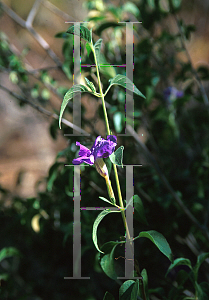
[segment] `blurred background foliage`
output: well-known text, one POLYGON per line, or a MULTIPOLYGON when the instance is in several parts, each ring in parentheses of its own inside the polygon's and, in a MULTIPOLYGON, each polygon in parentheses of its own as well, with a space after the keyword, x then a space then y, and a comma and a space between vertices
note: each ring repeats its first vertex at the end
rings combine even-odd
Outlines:
MULTIPOLYGON (((191 260, 193 266, 199 254, 209 251, 208 219, 209 215, 209 136, 208 83, 209 77, 207 44, 209 5, 204 1, 157 0, 125 1, 29 1, 0 1, 0 88, 1 126, 0 163, 1 167, 0 206, 1 232, 0 249, 10 247, 0 262, 0 299, 76 299, 101 300, 108 289, 118 300, 118 292, 121 282, 114 282, 103 273, 98 263, 98 256, 91 237, 92 226, 98 211, 81 211, 82 239, 82 276, 90 277, 90 280, 63 280, 72 275, 73 231, 73 168, 66 167, 77 154, 76 140, 90 147, 96 135, 105 135, 101 102, 86 93, 82 98, 82 128, 92 135, 88 138, 64 135, 73 133, 68 120, 72 122, 72 102, 68 107, 64 115, 66 122, 59 131, 57 118, 64 93, 73 85, 73 36, 65 34, 69 26, 64 21, 88 21, 88 28, 93 28, 94 43, 99 37, 103 39, 102 52, 104 61, 114 65, 124 65, 126 61, 126 31, 122 21, 143 22, 134 24, 134 83, 146 97, 146 100, 134 95, 134 128, 137 136, 118 136, 118 146, 124 145, 124 164, 143 164, 134 168, 134 189, 143 201, 149 225, 134 224, 135 236, 141 231, 153 229, 162 233, 169 242, 175 258, 183 257, 191 260), (147 145, 145 151, 141 145, 147 145)), ((149 242, 142 239, 135 242, 135 254, 141 269, 146 268, 149 280, 150 299, 182 299, 187 296, 194 297, 194 287, 187 279, 184 283, 178 271, 189 272, 187 267, 177 267, 165 277, 170 262, 149 242)), ((88 167, 81 170, 81 206, 104 206, 98 196, 106 196, 105 181, 98 176, 94 168, 88 167)), ((116 134, 124 133, 126 124, 131 124, 131 119, 125 116, 125 90, 115 86, 108 92, 106 99, 112 131, 116 134)), ((119 216, 112 222, 110 215, 102 221, 99 231, 99 243, 120 239, 124 234, 122 221, 119 216)), ((104 67, 101 75, 104 91, 107 87, 109 79, 119 73, 125 75, 125 67, 104 67)), ((200 269, 198 282, 209 282, 209 267, 207 259, 200 269)), ((97 85, 94 68, 82 67, 81 80, 86 77, 97 85)), ((82 64, 90 64, 94 61, 81 42, 82 64)), ((125 170, 120 168, 119 172, 123 195, 125 198, 125 170)), ((122 268, 125 261, 121 258, 116 261, 122 268)), ((121 248, 115 256, 123 255, 125 250, 121 248)), ((208 299, 208 291, 204 291, 203 299, 208 299)))

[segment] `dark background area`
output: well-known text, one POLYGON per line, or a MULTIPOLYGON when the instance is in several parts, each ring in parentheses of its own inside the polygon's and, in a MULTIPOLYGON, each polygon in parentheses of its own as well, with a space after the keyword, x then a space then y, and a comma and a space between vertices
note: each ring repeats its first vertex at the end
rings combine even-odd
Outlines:
MULTIPOLYGON (((0 120, 0 207, 1 232, 0 249, 13 246, 21 253, 0 261, 1 299, 72 299, 101 300, 108 289, 118 300, 119 284, 106 276, 99 266, 97 252, 93 244, 91 235, 93 223, 99 212, 87 211, 81 213, 82 235, 82 276, 90 276, 92 280, 64 280, 64 276, 72 276, 73 208, 73 170, 63 165, 70 164, 77 153, 76 140, 91 148, 96 135, 106 135, 101 104, 96 98, 88 94, 82 95, 82 128, 92 135, 89 139, 77 137, 66 138, 64 134, 73 132, 69 125, 62 124, 62 130, 58 129, 58 116, 64 94, 73 84, 73 37, 62 34, 71 26, 64 21, 89 21, 89 28, 93 27, 94 43, 99 38, 103 38, 102 51, 107 61, 113 64, 124 64, 126 60, 125 51, 125 28, 117 26, 117 22, 127 20, 143 22, 135 25, 134 42, 134 83, 145 96, 146 100, 134 95, 135 130, 136 136, 124 137, 118 135, 118 146, 124 145, 124 164, 142 164, 142 168, 134 168, 134 192, 142 198, 149 226, 134 221, 135 236, 142 230, 157 230, 165 236, 172 250, 175 259, 182 257, 189 259, 194 267, 198 255, 209 250, 208 216, 209 212, 209 131, 208 90, 209 71, 208 67, 209 59, 208 45, 209 41, 209 1, 134 1, 132 6, 127 1, 29 1, 0 1, 0 120), (35 13, 33 22, 27 19, 31 11, 35 13), (165 94, 167 87, 172 87, 172 93, 165 94), (143 150, 141 144, 147 145, 147 152, 143 150), (179 98, 175 89, 183 93, 179 98), (155 163, 148 154, 153 156, 155 163)), ((178 270, 188 272, 188 267, 179 266, 165 277, 170 262, 149 240, 142 239, 135 241, 135 255, 141 270, 145 268, 148 274, 150 293, 150 299, 183 299, 187 296, 194 297, 195 287, 187 280, 182 286, 178 270)), ((107 197, 105 182, 98 175, 93 167, 87 167, 81 173, 82 206, 105 206, 99 196, 107 197)), ((124 115, 125 90, 116 86, 109 91, 106 98, 111 128, 116 135, 125 131, 125 120, 129 125, 130 119, 124 115)), ((112 240, 119 240, 124 233, 121 217, 107 216, 99 226, 99 244, 112 240)), ((200 267, 198 282, 209 282, 208 259, 200 267)), ((89 68, 82 68, 81 84, 86 76, 97 85, 95 77, 89 68)), ((109 70, 101 75, 104 91, 107 87, 111 74, 109 70)), ((82 63, 91 63, 91 58, 86 55, 85 43, 82 41, 82 63)), ((123 193, 125 196, 125 170, 118 169, 123 193)), ((64 115, 65 120, 73 122, 72 107, 70 103, 64 115)), ((124 254, 124 248, 118 247, 116 258, 124 254)), ((116 68, 114 72, 124 74, 125 68, 116 68)), ((123 258, 117 260, 117 264, 124 268, 123 258)), ((116 192, 113 173, 111 179, 116 192)))

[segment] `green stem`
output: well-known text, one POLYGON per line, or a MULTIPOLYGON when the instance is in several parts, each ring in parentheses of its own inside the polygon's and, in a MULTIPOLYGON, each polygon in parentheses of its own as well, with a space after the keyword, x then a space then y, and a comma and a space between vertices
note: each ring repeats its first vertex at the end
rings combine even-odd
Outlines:
POLYGON ((125 213, 125 209, 123 203, 121 191, 120 186, 118 174, 116 165, 114 163, 113 165, 115 176, 117 188, 119 200, 119 205, 122 209, 121 208, 121 213, 124 224, 124 226, 126 230, 127 237, 130 242, 131 246, 132 244, 132 242, 130 236, 129 230, 127 224, 125 213))
MULTIPOLYGON (((107 131, 107 134, 110 135, 110 131, 109 124, 106 107, 105 104, 104 95, 102 90, 101 81, 99 73, 98 64, 94 47, 92 45, 92 50, 94 57, 96 68, 96 69, 98 80, 99 89, 102 101, 102 103, 104 114, 107 131)), ((122 198, 120 186, 117 169, 115 164, 113 164, 116 181, 117 188, 118 192, 119 202, 119 206, 122 208, 121 211, 122 216, 124 224, 126 231, 127 236, 129 241, 132 243, 132 241, 130 241, 130 234, 128 229, 125 215, 125 211, 122 198)))
POLYGON ((110 131, 108 119, 107 112, 105 104, 104 95, 102 89, 101 81, 99 73, 98 64, 95 51, 94 47, 92 46, 91 48, 93 53, 96 66, 96 69, 98 81, 99 89, 102 101, 102 103, 104 114, 105 120, 107 131, 107 135, 110 135, 110 131))
MULTIPOLYGON (((114 164, 113 164, 118 194, 119 201, 119 205, 126 232, 127 239, 132 250, 133 252, 133 242, 131 239, 130 234, 127 223, 125 214, 125 210, 122 198, 119 179, 116 165, 114 164)), ((91 44, 91 47, 94 57, 96 68, 97 75, 99 88, 100 94, 102 100, 102 104, 104 113, 105 120, 107 131, 107 135, 111 135, 109 124, 105 102, 104 97, 107 93, 109 89, 109 87, 107 90, 105 94, 103 94, 100 76, 99 71, 98 64, 94 47, 91 44)), ((109 182, 106 181, 107 186, 108 190, 109 196, 114 198, 114 194, 111 186, 110 179, 109 182)), ((141 287, 143 300, 146 300, 146 296, 143 282, 143 278, 141 281, 141 287)), ((116 206, 117 206, 115 202, 114 204, 116 206)))
MULTIPOLYGON (((109 135, 111 134, 109 126, 109 124, 106 107, 105 104, 104 95, 102 89, 101 81, 99 73, 98 64, 94 47, 93 48, 93 44, 91 47, 94 57, 96 68, 96 69, 98 80, 99 89, 101 97, 105 120, 107 130, 107 134, 109 135)), ((130 235, 126 220, 125 213, 125 211, 122 198, 120 186, 117 169, 115 164, 113 164, 116 181, 117 188, 119 200, 119 205, 122 209, 121 210, 122 217, 124 224, 128 240, 129 240, 131 245, 132 245, 132 241, 130 239, 130 235)))

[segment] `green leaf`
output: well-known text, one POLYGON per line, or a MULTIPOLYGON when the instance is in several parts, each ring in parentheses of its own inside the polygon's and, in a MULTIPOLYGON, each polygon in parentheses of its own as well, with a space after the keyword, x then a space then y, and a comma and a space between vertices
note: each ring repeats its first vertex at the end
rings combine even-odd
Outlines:
POLYGON ((155 7, 155 1, 153 0, 147 0, 147 3, 151 9, 154 9, 155 7))
POLYGON ((173 7, 176 9, 178 9, 181 5, 181 0, 172 0, 173 7))
POLYGON ((143 277, 143 281, 146 297, 148 299, 149 299, 148 284, 148 277, 146 269, 143 269, 141 273, 141 276, 143 277))
POLYGON ((109 85, 108 89, 113 85, 118 85, 122 86, 128 90, 132 91, 136 94, 144 98, 146 98, 138 89, 133 83, 130 79, 123 75, 119 74, 114 77, 115 78, 108 80, 110 81, 110 85, 109 85))
POLYGON ((195 279, 197 282, 199 268, 204 261, 208 258, 209 258, 209 252, 207 253, 203 253, 198 256, 197 261, 197 262, 194 268, 194 273, 195 279))
POLYGON ((96 92, 96 88, 95 88, 94 84, 85 77, 85 80, 87 85, 91 90, 94 94, 96 92))
POLYGON ((99 65, 100 72, 107 77, 108 77, 108 79, 116 76, 116 73, 115 68, 108 63, 107 62, 104 55, 100 51, 99 60, 100 64, 99 65))
POLYGON ((126 11, 132 14, 136 17, 138 17, 140 14, 140 12, 137 6, 133 3, 128 1, 128 2, 125 3, 122 8, 123 11, 126 11))
POLYGON ((86 43, 86 48, 88 56, 89 56, 92 50, 90 45, 88 44, 90 43, 86 43))
MULTIPOLYGON (((104 253, 106 254, 111 253, 111 252, 115 245, 116 246, 120 244, 126 243, 125 237, 124 240, 120 241, 111 241, 107 242, 104 244, 103 244, 101 248, 103 252, 104 253)), ((102 253, 101 255, 103 255, 102 253)))
POLYGON ((103 40, 101 39, 97 40, 97 41, 94 46, 96 56, 97 64, 100 70, 101 58, 101 45, 103 40))
POLYGON ((79 36, 86 41, 91 44, 92 42, 92 30, 90 30, 83 25, 74 25, 70 27, 66 32, 70 34, 74 34, 79 36))
POLYGON ((111 202, 107 199, 103 197, 99 196, 100 199, 111 204, 112 206, 112 202, 111 202))
POLYGON ((104 300, 114 300, 115 299, 112 294, 107 291, 105 294, 105 295, 103 299, 104 300))
POLYGON ((56 179, 58 175, 59 169, 57 169, 61 166, 63 166, 63 163, 59 162, 55 162, 51 167, 49 171, 49 175, 47 181, 47 190, 51 192, 52 190, 52 189, 54 182, 56 179))
MULTIPOLYGON (((107 21, 103 23, 96 28, 95 33, 99 36, 101 35, 102 31, 106 30, 106 29, 111 27, 112 28, 118 27, 122 27, 126 26, 122 23, 114 22, 107 22, 107 21)), ((115 9, 116 15, 118 11, 118 8, 115 9)))
POLYGON ((130 205, 130 202, 133 197, 134 211, 134 217, 135 219, 143 224, 148 225, 147 219, 146 218, 143 204, 141 199, 138 195, 134 195, 127 203, 126 208, 130 205))
POLYGON ((123 154, 124 146, 120 146, 116 151, 112 153, 109 157, 112 163, 116 164, 116 165, 124 167, 123 166, 123 154))
POLYGON ((0 274, 0 282, 2 280, 7 281, 9 277, 9 274, 7 273, 4 273, 0 274))
POLYGON ((5 247, 7 248, 3 248, 0 252, 0 262, 6 258, 13 256, 19 256, 20 254, 18 250, 16 248, 12 247, 5 247))
POLYGON ((97 239, 97 232, 98 226, 99 224, 102 220, 107 214, 117 212, 121 212, 119 211, 115 211, 108 209, 107 209, 103 211, 99 214, 94 222, 93 226, 92 237, 94 244, 96 248, 100 253, 105 253, 101 251, 98 246, 97 239))
POLYGON ((209 284, 205 282, 203 282, 199 284, 196 281, 195 286, 195 288, 197 292, 197 297, 198 295, 197 299, 200 300, 208 300, 209 298, 208 299, 209 295, 209 284))
POLYGON ((172 263, 168 269, 167 274, 166 272, 166 277, 167 275, 171 270, 177 266, 181 265, 185 265, 188 266, 192 271, 192 267, 191 262, 189 259, 181 258, 176 259, 173 263, 172 263))
POLYGON ((139 282, 137 279, 136 281, 130 280, 126 280, 122 285, 119 290, 119 299, 122 300, 136 300, 139 292, 139 282))
MULTIPOLYGON (((116 273, 114 265, 115 265, 114 253, 115 249, 118 244, 119 243, 115 243, 110 253, 106 254, 101 258, 100 263, 101 267, 107 276, 114 280, 118 279, 117 278, 117 273, 116 273)), ((110 242, 111 244, 113 243, 111 242, 110 242)))
POLYGON ((152 230, 150 231, 141 232, 135 239, 143 237, 145 237, 151 240, 162 253, 172 262, 173 260, 173 256, 169 245, 167 241, 164 236, 160 233, 156 231, 152 230))
POLYGON ((61 130, 61 120, 65 109, 68 103, 74 96, 75 95, 83 92, 87 92, 91 93, 87 88, 87 87, 81 84, 75 84, 77 85, 73 85, 73 87, 69 89, 67 93, 65 95, 62 103, 61 106, 59 120, 59 127, 61 130))

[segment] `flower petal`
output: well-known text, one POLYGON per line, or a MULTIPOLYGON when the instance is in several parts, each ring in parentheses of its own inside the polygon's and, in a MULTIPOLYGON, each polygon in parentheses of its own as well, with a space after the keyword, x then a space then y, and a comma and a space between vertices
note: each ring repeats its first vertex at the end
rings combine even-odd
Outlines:
POLYGON ((117 137, 115 136, 109 135, 106 140, 100 137, 100 139, 98 139, 94 142, 96 142, 92 148, 91 151, 94 156, 94 157, 95 162, 97 158, 106 158, 110 156, 114 151, 116 144, 117 146, 116 140, 117 142, 117 137))
POLYGON ((87 157, 81 156, 83 157, 79 157, 75 159, 74 158, 72 162, 74 165, 78 165, 82 163, 86 163, 90 165, 93 165, 94 164, 94 160, 93 156, 87 157))
POLYGON ((80 146, 79 156, 90 156, 91 152, 88 148, 78 142, 75 143, 77 144, 75 145, 80 146))
POLYGON ((116 143, 115 147, 117 144, 117 137, 113 135, 108 135, 107 138, 107 140, 109 140, 115 143, 116 143))

